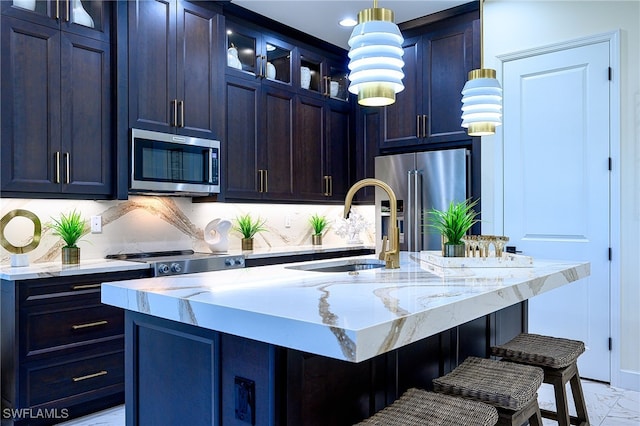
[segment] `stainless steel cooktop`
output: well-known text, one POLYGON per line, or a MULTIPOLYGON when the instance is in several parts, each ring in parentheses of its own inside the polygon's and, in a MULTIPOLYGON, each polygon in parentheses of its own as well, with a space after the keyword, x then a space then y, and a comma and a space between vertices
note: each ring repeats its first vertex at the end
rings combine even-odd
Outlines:
POLYGON ((142 253, 127 253, 107 255, 106 259, 114 259, 149 263, 154 271, 154 276, 163 276, 205 272, 237 268, 241 268, 245 266, 244 256, 240 255, 205 253, 194 252, 193 250, 179 250, 175 251, 152 252, 142 253))

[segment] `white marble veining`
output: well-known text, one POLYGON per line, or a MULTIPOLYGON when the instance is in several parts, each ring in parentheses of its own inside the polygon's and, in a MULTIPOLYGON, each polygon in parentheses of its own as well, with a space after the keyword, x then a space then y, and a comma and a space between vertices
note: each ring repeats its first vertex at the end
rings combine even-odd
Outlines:
POLYGON ((59 261, 34 264, 24 267, 20 267, 0 266, 0 279, 11 280, 11 281, 53 277, 78 275, 102 273, 145 269, 149 269, 149 265, 142 263, 115 260, 95 259, 90 260, 82 260, 80 264, 74 265, 64 265, 59 261))
MULTIPOLYGON (((323 246, 347 245, 347 240, 335 234, 335 222, 342 214, 344 208, 340 205, 285 204, 192 203, 189 197, 132 196, 127 200, 94 201, 90 200, 5 199, 0 204, 0 217, 15 209, 26 209, 38 216, 43 225, 40 245, 27 255, 31 264, 35 264, 59 261, 62 242, 47 226, 52 218, 76 209, 87 221, 79 244, 82 259, 102 259, 108 254, 155 251, 191 249, 202 252, 211 252, 204 238, 204 227, 215 218, 226 218, 232 220, 240 215, 248 214, 266 220, 266 231, 255 235, 254 250, 269 250, 275 247, 287 247, 310 246, 312 229, 308 219, 314 214, 324 215, 330 222, 323 236, 323 246), (102 217, 102 232, 97 234, 91 233, 88 218, 95 215, 102 217)), ((23 218, 14 218, 5 229, 6 238, 15 246, 24 246, 30 242, 33 234, 33 223, 23 218)), ((361 235, 365 245, 375 246, 374 205, 360 205, 353 208, 371 224, 361 235)), ((241 236, 236 230, 229 233, 229 251, 241 250, 241 236)), ((10 253, 0 246, 0 264, 10 264, 10 253)))
MULTIPOLYGON (((178 276, 105 283, 102 287, 102 302, 122 308, 298 350, 353 362, 360 362, 527 299, 589 275, 589 263, 535 260, 533 268, 460 268, 456 275, 439 276, 429 271, 420 259, 420 254, 402 252, 400 270, 375 269, 349 273, 326 273, 290 269, 283 265, 278 265, 178 276)), ((362 256, 348 259, 369 258, 373 256, 362 256)))

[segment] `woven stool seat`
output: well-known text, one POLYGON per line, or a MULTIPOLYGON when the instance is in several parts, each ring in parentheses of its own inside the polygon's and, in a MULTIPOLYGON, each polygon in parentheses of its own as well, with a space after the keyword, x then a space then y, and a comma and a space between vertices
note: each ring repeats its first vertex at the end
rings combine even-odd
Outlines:
POLYGON ((537 392, 543 380, 543 372, 541 368, 474 357, 469 357, 455 369, 447 375, 433 380, 435 391, 453 395, 457 395, 491 404, 495 406, 512 410, 519 410, 525 407, 532 399, 536 398, 537 392))
POLYGON ((534 334, 522 333, 507 343, 491 348, 492 355, 501 357, 511 361, 540 366, 554 368, 564 368, 575 362, 580 355, 585 351, 585 346, 583 342, 574 340, 534 334))
POLYGON ((388 406, 371 417, 358 424, 358 426, 372 425, 387 426, 434 426, 438 425, 461 426, 494 426, 498 420, 498 413, 494 407, 483 403, 412 388, 404 393, 401 397, 388 406))
POLYGON ((499 356, 506 360, 522 364, 533 365, 542 367, 544 372, 544 383, 553 384, 556 403, 556 411, 546 410, 541 410, 542 417, 557 420, 559 426, 580 425, 589 425, 588 415, 577 366, 577 359, 585 350, 584 342, 573 340, 534 334, 522 333, 505 344, 491 348, 492 355, 499 356), (577 415, 572 417, 569 413, 566 386, 569 382, 573 396, 577 415))

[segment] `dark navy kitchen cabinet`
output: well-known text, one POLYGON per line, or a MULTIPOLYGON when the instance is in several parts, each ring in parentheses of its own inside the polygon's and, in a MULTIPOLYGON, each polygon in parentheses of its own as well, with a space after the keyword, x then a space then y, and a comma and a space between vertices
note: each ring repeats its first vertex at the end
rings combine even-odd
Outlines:
MULTIPOLYGON (((113 99, 111 71, 111 44, 104 39, 110 34, 111 2, 96 2, 87 7, 92 14, 94 28, 69 21, 66 8, 60 20, 40 12, 41 5, 51 6, 53 2, 37 2, 36 11, 23 10, 7 2, 2 2, 2 37, 1 46, 3 62, 2 83, 2 167, 0 188, 4 197, 93 198, 111 198, 114 190, 112 165, 113 155, 113 99)), ((68 2, 58 2, 67 8, 68 2)))
POLYGON ((395 103, 383 108, 382 117, 380 147, 381 151, 401 151, 421 150, 447 146, 453 143, 470 142, 471 138, 461 126, 461 91, 467 80, 468 72, 479 67, 478 40, 478 12, 475 5, 465 5, 456 9, 458 14, 447 16, 454 12, 435 14, 422 25, 420 20, 399 25, 404 36, 404 80, 405 90, 397 94, 395 103))
POLYGON ((150 269, 134 271, 128 271, 10 281, 0 280, 1 297, 0 324, 2 353, 1 366, 1 384, 3 407, 19 413, 13 425, 35 425, 52 424, 124 403, 124 311, 101 303, 101 282, 150 277, 150 269), (37 414, 39 410, 47 410, 58 418, 29 418, 37 414))
POLYGON ((219 140, 222 132, 221 107, 222 73, 221 62, 222 42, 219 33, 222 19, 218 7, 211 3, 205 6, 180 0, 165 1, 130 1, 128 7, 128 67, 129 127, 219 140))

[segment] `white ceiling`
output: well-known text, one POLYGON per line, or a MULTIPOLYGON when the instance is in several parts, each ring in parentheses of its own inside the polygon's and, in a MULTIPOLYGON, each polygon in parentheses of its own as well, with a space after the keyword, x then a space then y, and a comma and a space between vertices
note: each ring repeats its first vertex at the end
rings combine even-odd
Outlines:
MULTIPOLYGON (((348 50, 348 41, 352 28, 344 28, 337 23, 344 18, 351 17, 357 20, 357 14, 360 10, 373 7, 373 0, 232 0, 233 3, 284 24, 348 50)), ((471 0, 378 0, 378 7, 388 8, 394 11, 396 23, 401 23, 470 2, 471 0)))

